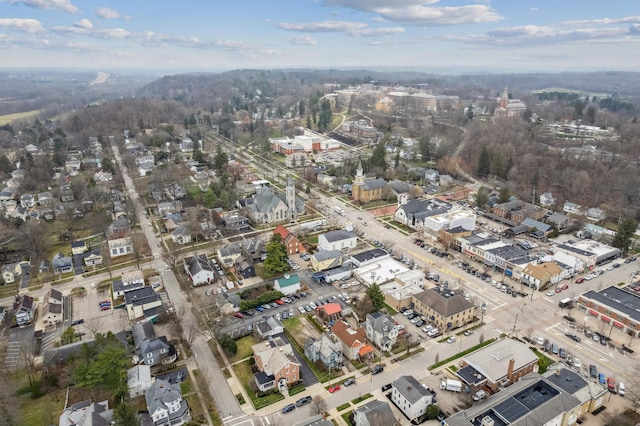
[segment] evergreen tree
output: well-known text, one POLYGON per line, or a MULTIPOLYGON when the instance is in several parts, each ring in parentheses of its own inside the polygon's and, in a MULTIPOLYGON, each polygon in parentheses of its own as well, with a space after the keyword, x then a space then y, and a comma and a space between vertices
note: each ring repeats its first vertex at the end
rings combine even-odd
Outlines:
POLYGON ((619 225, 617 231, 611 244, 615 247, 620 249, 625 254, 628 250, 629 246, 631 242, 631 239, 635 232, 637 227, 637 223, 632 217, 625 218, 619 225))
POLYGON ((369 160, 369 165, 373 168, 377 167, 381 168, 383 172, 387 169, 386 158, 386 152, 385 143, 382 139, 376 146, 373 151, 371 158, 369 160))
POLYGON ((115 426, 140 426, 140 421, 134 409, 128 402, 122 401, 116 408, 113 414, 113 418, 115 426))
POLYGON ((307 128, 311 129, 312 128, 311 117, 312 116, 308 115, 307 114, 306 123, 307 128))
POLYGON ((372 311, 377 311, 381 309, 384 305, 384 295, 381 290, 379 286, 374 282, 366 291, 366 295, 370 300, 372 304, 372 311))
POLYGON ((216 145, 216 153, 214 159, 214 169, 218 171, 222 171, 225 170, 228 163, 228 157, 226 153, 222 149, 220 145, 216 145))
POLYGON ((301 100, 298 105, 298 112, 299 116, 304 116, 305 112, 305 104, 304 100, 301 100))
POLYGON ((511 196, 511 192, 509 188, 505 186, 500 191, 498 199, 498 203, 504 203, 508 202, 511 196))
POLYGON ((489 192, 487 188, 485 187, 480 187, 476 193, 475 198, 475 203, 478 208, 482 210, 488 205, 489 197, 489 192))
POLYGON ((426 137, 422 137, 419 142, 419 151, 422 157, 422 162, 430 161, 431 157, 431 143, 430 143, 428 138, 426 137))
POLYGON ((399 151, 396 153, 394 165, 394 169, 397 169, 400 163, 400 151, 399 151))
POLYGON ((487 148, 483 147, 480 153, 478 164, 477 172, 479 176, 488 176, 491 171, 491 159, 490 154, 487 148))
POLYGON ((266 246, 267 257, 264 262, 264 268, 267 273, 271 274, 284 272, 288 270, 288 264, 287 262, 288 256, 286 252, 286 247, 281 238, 280 234, 274 233, 266 246))

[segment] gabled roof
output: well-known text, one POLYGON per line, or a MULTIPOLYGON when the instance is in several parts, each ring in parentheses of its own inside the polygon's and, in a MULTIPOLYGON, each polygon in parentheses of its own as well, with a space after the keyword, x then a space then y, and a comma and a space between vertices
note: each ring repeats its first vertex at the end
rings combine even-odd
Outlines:
POLYGON ((342 310, 341 304, 337 303, 328 303, 315 308, 319 311, 323 311, 327 315, 332 315, 340 313, 342 310))
POLYGON ((383 179, 368 179, 364 181, 364 182, 361 186, 363 190, 369 190, 380 189, 385 187, 389 184, 383 179))
POLYGON ((354 413, 361 413, 366 417, 370 426, 391 426, 397 423, 397 422, 389 404, 385 401, 373 400, 361 406, 354 410, 354 413))
POLYGON ((57 301, 62 302, 62 294, 60 291, 53 288, 50 291, 50 298, 54 299, 57 301))
POLYGON ((335 336, 342 341, 349 347, 355 347, 366 344, 366 334, 364 328, 360 327, 356 329, 353 329, 347 325, 344 321, 336 321, 332 327, 332 331, 335 336))
POLYGON ((329 242, 335 242, 353 238, 357 238, 357 236, 354 232, 343 230, 337 230, 335 231, 331 231, 324 234, 324 238, 329 242))
POLYGON ((342 252, 338 250, 321 250, 311 256, 317 261, 320 262, 331 259, 338 259, 342 257, 342 252))
POLYGON ((214 273, 214 268, 212 264, 204 254, 194 256, 187 258, 183 261, 188 265, 189 272, 191 276, 196 275, 202 271, 214 273))
POLYGON ((287 237, 292 233, 282 225, 280 224, 273 230, 273 234, 278 234, 280 235, 282 240, 285 241, 287 237))
POLYGON ((424 387, 412 376, 404 375, 406 376, 400 376, 399 378, 392 382, 392 386, 408 401, 413 404, 419 401, 424 397, 432 397, 432 393, 424 387))

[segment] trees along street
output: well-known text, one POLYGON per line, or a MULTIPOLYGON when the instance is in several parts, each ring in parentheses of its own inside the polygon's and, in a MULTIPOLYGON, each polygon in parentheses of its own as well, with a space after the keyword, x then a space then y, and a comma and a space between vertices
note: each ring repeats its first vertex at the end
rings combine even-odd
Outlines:
MULTIPOLYGON (((209 391, 215 401, 217 407, 222 418, 235 415, 244 414, 239 405, 225 378, 217 361, 209 349, 205 336, 200 332, 193 340, 191 348, 200 371, 209 387, 209 391)), ((177 312, 183 312, 181 320, 183 330, 189 330, 193 328, 200 329, 200 325, 196 321, 191 311, 187 296, 180 288, 178 281, 173 271, 169 270, 164 273, 164 287, 177 312), (178 307, 185 307, 179 310, 178 307)), ((136 207, 136 212, 141 225, 150 247, 154 250, 160 241, 155 235, 152 226, 139 202, 139 198, 132 180, 121 158, 117 144, 113 142, 111 147, 118 164, 122 172, 124 182, 132 201, 136 207)))

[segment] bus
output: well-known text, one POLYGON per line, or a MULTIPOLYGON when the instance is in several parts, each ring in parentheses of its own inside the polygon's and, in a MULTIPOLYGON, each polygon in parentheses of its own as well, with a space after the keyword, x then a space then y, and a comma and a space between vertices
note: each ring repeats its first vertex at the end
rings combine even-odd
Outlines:
POLYGON ((573 303, 573 300, 570 298, 563 298, 565 299, 561 299, 558 304, 560 308, 567 308, 572 307, 573 303))

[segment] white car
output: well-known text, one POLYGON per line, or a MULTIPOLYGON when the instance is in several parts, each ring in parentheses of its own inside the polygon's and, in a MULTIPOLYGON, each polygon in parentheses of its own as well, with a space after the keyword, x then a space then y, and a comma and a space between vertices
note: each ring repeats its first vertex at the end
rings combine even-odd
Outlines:
POLYGON ((412 314, 413 313, 412 309, 410 309, 406 310, 403 314, 403 315, 408 316, 412 314))
POLYGON ((573 364, 575 368, 580 369, 581 367, 581 362, 579 358, 573 358, 573 364))
POLYGON ((456 337, 454 336, 452 336, 447 339, 447 343, 454 343, 456 341, 456 337))
POLYGON ((91 283, 90 287, 92 288, 96 288, 97 283, 96 282, 92 282, 94 283, 91 283))
POLYGON ((345 284, 341 284, 340 287, 340 288, 345 289, 350 288, 351 286, 351 284, 347 283, 343 283, 345 284))
POLYGON ((297 306, 299 307, 297 308, 300 313, 303 314, 307 312, 305 310, 304 307, 300 306, 297 306))
POLYGON ((550 297, 555 295, 556 294, 554 290, 550 290, 546 292, 546 296, 549 296, 550 297))

